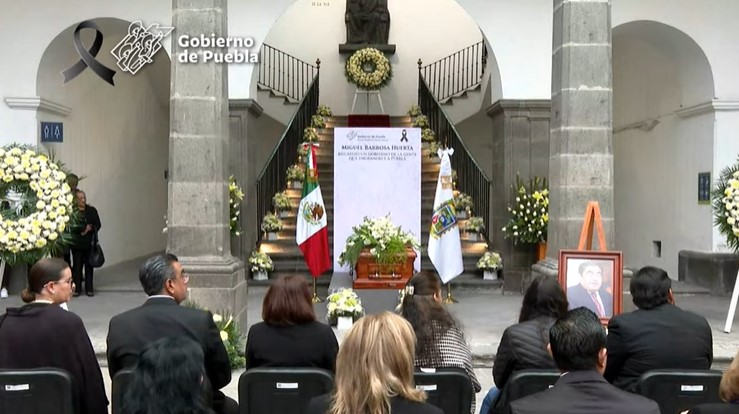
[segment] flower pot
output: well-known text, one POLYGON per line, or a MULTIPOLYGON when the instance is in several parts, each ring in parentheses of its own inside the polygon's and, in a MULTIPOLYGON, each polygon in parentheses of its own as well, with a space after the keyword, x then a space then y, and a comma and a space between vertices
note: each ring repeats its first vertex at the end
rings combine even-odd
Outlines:
POLYGON ((429 143, 427 142, 422 142, 422 149, 428 149, 429 145, 429 143))
POLYGON ((293 189, 302 189, 302 184, 304 184, 300 181, 292 181, 290 184, 290 188, 293 189))
POLYGON ((253 280, 262 281, 263 281, 268 279, 268 275, 266 271, 262 270, 263 271, 258 271, 253 273, 253 280))
POLYGON ((278 240, 278 234, 275 232, 268 232, 267 235, 267 240, 272 241, 278 240))
POLYGON ((463 211, 457 211, 457 216, 456 214, 457 219, 469 219, 468 214, 466 210, 461 210, 463 211))
POLYGON ((536 247, 536 256, 537 262, 542 260, 546 258, 547 248, 547 243, 545 242, 541 242, 543 243, 538 243, 536 247))
POLYGON ((498 270, 484 270, 483 276, 483 280, 498 280, 498 270))
POLYGON ((466 232, 467 236, 467 240, 472 241, 479 241, 480 239, 480 237, 478 233, 474 232, 466 232))
POLYGON ((337 319, 337 329, 342 330, 348 330, 352 327, 353 323, 353 319, 354 318, 350 317, 339 316, 337 319))
POLYGON ((430 158, 432 163, 437 164, 438 164, 442 161, 441 160, 438 156, 434 156, 430 158))
POLYGON ((289 216, 290 212, 290 210, 280 210, 279 213, 279 217, 282 218, 287 218, 289 216))

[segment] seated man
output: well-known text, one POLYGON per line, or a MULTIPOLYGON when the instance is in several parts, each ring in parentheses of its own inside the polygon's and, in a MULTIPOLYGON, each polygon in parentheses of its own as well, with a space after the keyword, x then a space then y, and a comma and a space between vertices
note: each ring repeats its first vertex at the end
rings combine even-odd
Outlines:
POLYGON ((203 348, 205 372, 213 390, 213 409, 220 414, 236 413, 239 409, 237 403, 218 390, 230 383, 232 374, 228 355, 210 312, 178 306, 187 296, 187 285, 190 277, 183 270, 176 256, 171 254, 161 254, 150 258, 142 265, 139 271, 140 282, 145 292, 149 297, 143 305, 113 317, 110 322, 107 340, 107 359, 111 380, 119 370, 133 367, 145 347, 160 338, 182 336, 193 340, 203 348))
POLYGON ((563 374, 552 388, 515 401, 511 403, 511 413, 518 414, 661 414, 657 403, 640 396, 628 393, 608 384, 602 375, 606 366, 607 354, 605 347, 606 341, 606 334, 597 316, 591 310, 581 307, 571 311, 553 325, 549 332, 549 349, 558 368, 563 374))
POLYGON ((607 345, 609 355, 605 378, 619 388, 629 391, 635 391, 637 380, 645 372, 656 369, 685 369, 706 370, 710 369, 713 357, 711 328, 704 317, 681 309, 676 306, 671 286, 671 280, 664 270, 654 267, 644 267, 635 274, 630 283, 630 290, 633 302, 638 309, 632 312, 616 316, 609 321, 607 345))
POLYGON ((583 306, 589 309, 595 313, 600 317, 611 317, 613 313, 613 296, 603 286, 603 271, 599 263, 592 261, 582 263, 578 268, 578 272, 580 277, 580 283, 567 289, 567 299, 569 303, 569 308, 572 309, 583 306))

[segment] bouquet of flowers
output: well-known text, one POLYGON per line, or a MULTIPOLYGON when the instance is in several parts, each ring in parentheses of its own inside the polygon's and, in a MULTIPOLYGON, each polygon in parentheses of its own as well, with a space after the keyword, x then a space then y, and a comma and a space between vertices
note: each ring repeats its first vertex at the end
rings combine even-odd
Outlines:
POLYGON ((273 262, 269 256, 265 253, 261 252, 257 250, 254 250, 248 259, 249 266, 252 273, 273 271, 274 267, 273 262))
POLYGON ((306 157, 308 153, 309 149, 309 146, 305 145, 303 144, 305 143, 299 143, 298 145, 297 152, 299 157, 306 157))
POLYGON ((327 297, 327 318, 331 323, 339 317, 350 317, 356 320, 365 314, 360 299, 352 289, 347 288, 333 293, 327 297))
POLYGON ((472 197, 464 193, 459 193, 454 199, 457 212, 466 211, 470 213, 473 207, 473 202, 472 197))
POLYGON ((502 258, 498 253, 494 252, 487 252, 477 261, 477 268, 481 270, 488 271, 496 271, 502 269, 502 258))
POLYGON ((286 192, 281 192, 275 194, 273 198, 273 205, 277 211, 284 211, 292 209, 292 205, 289 197, 286 192))
POLYGON ((229 225, 231 234, 235 236, 240 236, 239 216, 240 214, 240 205, 244 195, 241 189, 237 184, 233 175, 229 177, 229 204, 230 218, 229 225))
POLYGON ((469 218, 465 224, 464 229, 466 232, 473 233, 482 233, 485 227, 484 225, 484 221, 482 217, 476 217, 474 216, 469 218))
MULTIPOLYGON (((244 354, 243 337, 240 329, 233 317, 228 311, 213 313, 213 320, 216 326, 219 331, 220 337, 227 351, 232 369, 237 369, 245 367, 246 361, 244 354)), ((186 300, 182 305, 188 307, 207 311, 209 310, 190 300, 186 300)))
POLYGON ((528 188, 523 184, 521 180, 517 177, 515 205, 507 207, 512 216, 507 225, 502 229, 505 233, 505 238, 513 238, 515 244, 533 244, 546 242, 547 238, 549 195, 546 179, 536 177, 529 182, 528 188))
POLYGON ((739 252, 739 159, 736 164, 728 167, 723 170, 720 178, 714 190, 713 195, 714 222, 721 234, 725 236, 727 240, 727 246, 735 252, 739 252))
POLYGON ((428 148, 429 154, 429 158, 438 158, 438 150, 442 148, 441 147, 439 143, 435 141, 434 142, 430 142, 428 148))
POLYGON ((281 219, 275 214, 270 212, 266 214, 263 218, 261 225, 262 230, 268 233, 275 233, 281 231, 283 228, 283 223, 281 219))
POLYGON ((394 264, 401 263, 406 257, 406 248, 411 247, 415 249, 420 249, 420 244, 416 238, 408 232, 404 232, 401 228, 392 223, 389 216, 377 218, 371 218, 365 217, 361 224, 353 227, 351 235, 347 238, 345 247, 339 258, 339 264, 343 265, 349 263, 351 267, 355 266, 363 249, 368 248, 379 264, 394 264))
POLYGON ((413 127, 423 128, 427 128, 429 127, 429 123, 428 118, 424 115, 420 115, 416 117, 415 117, 412 124, 413 127))
POLYGON ((419 106, 414 104, 414 105, 411 106, 407 113, 407 115, 414 118, 419 116, 423 114, 422 113, 421 110, 419 106))
POLYGON ((303 168, 297 164, 289 166, 286 172, 287 181, 294 182, 301 182, 304 180, 305 172, 303 168))
POLYGON ((303 142, 318 142, 319 140, 319 136, 315 127, 308 127, 304 129, 303 142))
POLYGON ((319 105, 317 109, 316 114, 321 116, 325 118, 328 117, 332 116, 331 108, 326 105, 319 105))
POLYGON ((421 138, 422 142, 427 143, 435 142, 436 141, 436 137, 434 131, 429 128, 424 128, 422 131, 421 138))
POLYGON ((311 119, 311 126, 314 128, 325 128, 326 123, 324 117, 323 117, 319 115, 313 115, 311 119))

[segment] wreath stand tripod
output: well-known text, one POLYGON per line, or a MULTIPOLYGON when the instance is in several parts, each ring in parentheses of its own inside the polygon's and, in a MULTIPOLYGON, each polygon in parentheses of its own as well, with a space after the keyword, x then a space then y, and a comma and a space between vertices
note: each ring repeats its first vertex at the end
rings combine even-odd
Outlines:
POLYGON ((352 107, 350 113, 354 113, 355 108, 358 96, 363 93, 366 97, 367 107, 367 114, 369 114, 370 95, 376 95, 379 103, 382 114, 385 114, 384 108, 379 90, 362 90, 356 87, 352 107))

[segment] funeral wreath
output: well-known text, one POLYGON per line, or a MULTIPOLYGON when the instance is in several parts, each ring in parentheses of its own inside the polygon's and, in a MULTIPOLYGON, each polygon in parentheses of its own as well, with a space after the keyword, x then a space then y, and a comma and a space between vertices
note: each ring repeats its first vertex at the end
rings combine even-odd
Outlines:
POLYGON ((713 193, 714 222, 721 234, 725 236, 727 241, 727 246, 735 252, 739 253, 739 158, 736 164, 725 168, 722 172, 713 193))
POLYGON ((383 53, 374 48, 366 48, 356 51, 347 61, 345 67, 345 74, 349 82, 355 84, 358 88, 366 90, 378 90, 387 84, 390 80, 392 76, 392 68, 388 59, 383 53))

